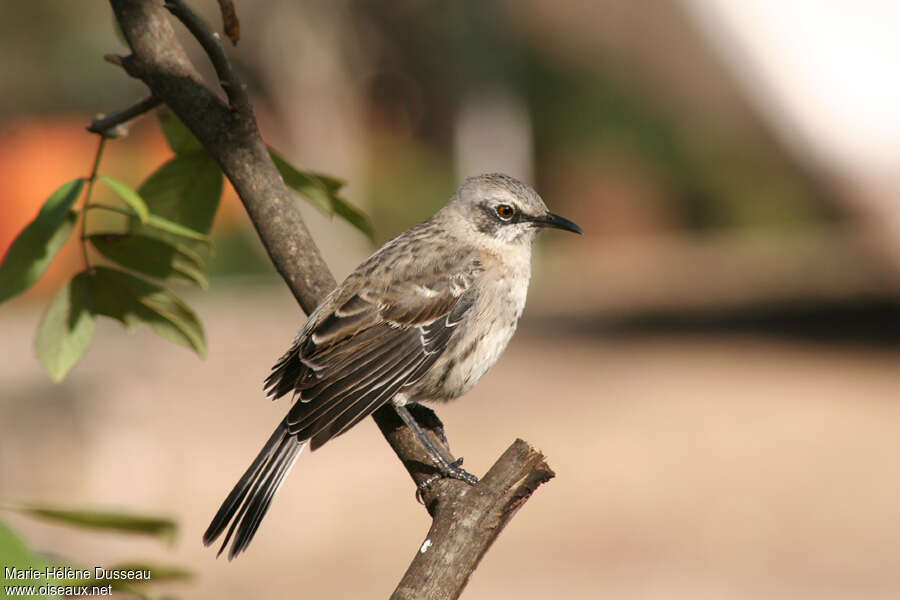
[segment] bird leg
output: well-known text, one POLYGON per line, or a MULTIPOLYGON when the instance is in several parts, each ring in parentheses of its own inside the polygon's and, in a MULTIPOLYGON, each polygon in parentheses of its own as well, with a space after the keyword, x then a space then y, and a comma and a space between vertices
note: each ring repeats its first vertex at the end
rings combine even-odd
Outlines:
POLYGON ((405 405, 415 420, 426 432, 430 432, 436 435, 441 442, 449 449, 449 443, 446 437, 444 426, 442 422, 434 410, 418 402, 410 402, 405 405))
POLYGON ((423 493, 429 486, 442 477, 457 479, 471 485, 478 484, 478 478, 461 468, 464 459, 448 460, 432 442, 406 406, 396 405, 394 407, 397 413, 404 422, 417 437, 440 472, 429 477, 418 485, 416 496, 421 502, 423 493))

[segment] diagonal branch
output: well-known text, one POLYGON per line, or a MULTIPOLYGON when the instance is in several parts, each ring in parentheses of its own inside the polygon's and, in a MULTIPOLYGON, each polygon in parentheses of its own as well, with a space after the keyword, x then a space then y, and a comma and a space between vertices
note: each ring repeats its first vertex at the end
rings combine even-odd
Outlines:
POLYGON ((181 119, 216 160, 235 188, 272 262, 304 310, 309 314, 335 285, 334 279, 324 262, 304 223, 295 200, 278 173, 261 138, 252 113, 230 110, 221 99, 204 85, 200 76, 175 36, 168 13, 162 3, 149 0, 110 0, 117 19, 133 53, 121 59, 121 64, 128 74, 141 80, 181 119))
MULTIPOLYGON (((271 260, 305 312, 309 314, 335 285, 335 280, 325 264, 302 219, 298 207, 274 165, 259 132, 243 83, 234 72, 217 38, 182 0, 171 0, 165 5, 157 0, 109 0, 133 54, 116 60, 128 74, 145 82, 154 97, 166 103, 214 157, 235 188, 271 260), (230 107, 206 86, 175 36, 166 8, 185 24, 207 52, 228 95, 230 107)), ((424 502, 434 519, 426 551, 417 553, 394 598, 458 598, 472 571, 504 525, 536 487, 553 476, 541 454, 518 440, 497 462, 481 483, 474 487, 455 480, 438 480, 424 495, 424 502)), ((415 482, 419 483, 435 471, 426 452, 389 405, 374 413, 375 421, 415 482)), ((450 454, 439 422, 431 411, 419 406, 416 418, 426 426, 436 445, 450 454)))
POLYGON ((457 486, 452 490, 448 490, 446 499, 436 505, 431 528, 406 573, 390 600, 415 600, 423 598, 457 598, 486 551, 516 512, 539 486, 554 477, 554 473, 547 465, 542 454, 519 438, 504 453, 475 487, 457 486))

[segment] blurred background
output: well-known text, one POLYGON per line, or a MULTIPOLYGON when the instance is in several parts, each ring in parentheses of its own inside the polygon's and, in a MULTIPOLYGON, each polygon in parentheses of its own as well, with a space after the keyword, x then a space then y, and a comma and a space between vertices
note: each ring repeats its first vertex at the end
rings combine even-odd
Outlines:
MULTIPOLYGON (((483 473, 516 436, 542 448, 558 476, 532 498, 499 539, 471 580, 464 598, 897 598, 900 594, 900 296, 900 4, 886 1, 737 3, 721 0, 400 1, 264 1, 236 3, 243 39, 230 53, 250 88, 265 138, 296 164, 348 180, 347 198, 371 216, 379 244, 430 215, 468 174, 501 170, 532 183, 552 209, 582 225, 585 237, 546 234, 540 243, 528 308, 510 350, 478 387, 459 402, 438 408, 455 450, 473 473, 483 473)), ((10 516, 7 521, 30 545, 102 566, 140 556, 189 566, 197 579, 170 589, 190 598, 286 597, 379 598, 390 595, 430 523, 404 471, 371 422, 300 460, 247 554, 230 564, 199 544, 209 519, 286 409, 263 399, 260 383, 305 319, 274 272, 232 191, 227 191, 214 228, 216 249, 209 292, 183 291, 203 320, 210 347, 205 361, 140 329, 132 336, 101 320, 92 349, 61 385, 52 384, 31 353, 34 331, 50 296, 81 266, 77 244, 71 243, 33 291, 0 308, 0 497, 81 506, 105 506, 172 515, 182 527, 176 546, 62 529, 10 516)), ((96 113, 122 109, 146 95, 143 86, 100 57, 124 51, 107 4, 31 0, 0 21, 0 249, 5 249, 60 182, 88 173, 96 142, 83 128, 96 113)), ((107 149, 102 171, 136 185, 170 155, 153 118, 145 118, 107 149)), ((314 236, 339 279, 375 248, 351 226, 305 207, 314 236)), ((216 2, 196 1, 195 6, 220 30, 216 2)), ((210 72, 195 43, 183 37, 199 66, 210 72)))

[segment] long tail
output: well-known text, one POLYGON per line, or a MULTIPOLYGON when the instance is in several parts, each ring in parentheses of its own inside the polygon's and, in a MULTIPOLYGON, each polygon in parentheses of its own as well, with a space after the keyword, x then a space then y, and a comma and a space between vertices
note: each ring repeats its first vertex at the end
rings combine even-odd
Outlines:
POLYGON ((204 545, 211 545, 228 526, 227 533, 217 556, 222 553, 236 530, 236 536, 228 554, 229 560, 247 548, 269 507, 273 498, 301 452, 306 445, 306 441, 299 441, 296 436, 289 434, 285 420, 276 429, 261 451, 225 500, 203 536, 204 545))

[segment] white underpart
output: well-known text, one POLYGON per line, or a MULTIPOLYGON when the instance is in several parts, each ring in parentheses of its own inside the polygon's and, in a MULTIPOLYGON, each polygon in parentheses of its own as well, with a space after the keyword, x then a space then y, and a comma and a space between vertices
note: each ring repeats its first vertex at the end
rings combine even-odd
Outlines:
POLYGON ((481 322, 476 325, 467 324, 465 328, 486 331, 478 341, 474 352, 459 363, 445 383, 445 389, 454 390, 459 396, 470 390, 487 371, 496 363, 514 334, 517 322, 524 308, 530 276, 530 248, 522 248, 522 252, 507 252, 504 268, 496 277, 486 277, 481 280, 493 282, 481 290, 475 305, 470 310, 473 314, 472 318, 481 322), (497 315, 506 315, 505 319, 497 315))

